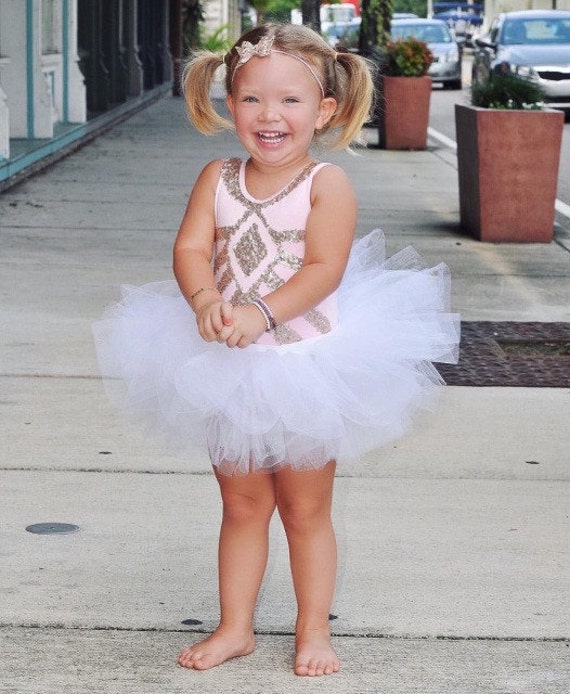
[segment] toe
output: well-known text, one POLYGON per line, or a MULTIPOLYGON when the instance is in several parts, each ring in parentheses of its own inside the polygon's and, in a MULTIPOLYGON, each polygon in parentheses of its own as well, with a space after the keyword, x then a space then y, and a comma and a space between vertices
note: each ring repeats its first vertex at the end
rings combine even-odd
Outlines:
POLYGON ((185 650, 180 653, 178 660, 178 663, 183 667, 190 669, 197 668, 201 657, 202 657, 200 653, 192 650, 185 650))
POLYGON ((299 675, 300 676, 307 676, 309 671, 308 664, 304 663, 296 663, 295 668, 295 674, 299 675))

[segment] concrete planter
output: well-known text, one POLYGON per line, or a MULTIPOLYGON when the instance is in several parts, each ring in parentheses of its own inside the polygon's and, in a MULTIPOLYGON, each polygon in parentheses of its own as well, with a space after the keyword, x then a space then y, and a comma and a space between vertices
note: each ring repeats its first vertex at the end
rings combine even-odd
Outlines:
POLYGON ((502 242, 548 243, 552 241, 559 165, 564 116, 563 112, 547 109, 539 111, 522 111, 496 110, 456 104, 455 114, 459 184, 460 225, 481 241, 502 242))
POLYGON ((386 77, 384 79, 384 129, 383 148, 391 150, 421 150, 426 149, 432 81, 429 76, 417 77, 386 77))

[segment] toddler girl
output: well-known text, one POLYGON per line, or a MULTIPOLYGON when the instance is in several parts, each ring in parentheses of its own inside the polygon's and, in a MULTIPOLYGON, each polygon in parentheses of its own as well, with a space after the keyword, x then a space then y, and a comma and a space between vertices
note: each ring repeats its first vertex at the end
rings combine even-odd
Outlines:
POLYGON ((431 361, 454 361, 458 338, 458 318, 447 312, 447 271, 443 265, 426 270, 410 248, 386 262, 381 232, 373 232, 353 245, 357 213, 354 193, 345 173, 337 166, 316 162, 309 149, 316 136, 332 147, 346 148, 358 135, 370 111, 373 89, 368 64, 356 55, 335 52, 320 36, 304 26, 264 25, 245 33, 225 56, 202 52, 186 66, 183 78, 189 117, 203 134, 232 126, 249 157, 211 161, 201 172, 192 191, 173 251, 176 281, 125 290, 122 299, 95 328, 103 374, 123 378, 127 387, 122 405, 157 424, 172 437, 206 445, 224 504, 219 545, 220 622, 213 635, 182 650, 178 663, 187 668, 208 669, 254 650, 254 609, 267 562, 269 521, 277 508, 286 532, 297 605, 295 674, 312 676, 332 674, 340 668, 330 640, 329 618, 336 578, 336 543, 330 516, 336 460, 349 461, 405 433, 412 411, 425 405, 443 382, 431 361), (223 64, 231 124, 216 112, 210 97, 213 76, 223 64))

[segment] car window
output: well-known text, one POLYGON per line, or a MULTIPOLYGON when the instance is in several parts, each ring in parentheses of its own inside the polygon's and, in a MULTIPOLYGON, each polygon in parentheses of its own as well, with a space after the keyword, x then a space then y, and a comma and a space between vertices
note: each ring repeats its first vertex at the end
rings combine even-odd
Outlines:
POLYGON ((504 23, 501 42, 507 45, 527 44, 542 45, 566 43, 570 43, 570 20, 554 19, 530 19, 528 20, 508 20, 504 23))
POLYGON ((412 37, 427 43, 449 43, 453 41, 451 35, 447 26, 439 23, 433 24, 413 24, 397 25, 393 23, 391 30, 391 35, 394 40, 412 37))

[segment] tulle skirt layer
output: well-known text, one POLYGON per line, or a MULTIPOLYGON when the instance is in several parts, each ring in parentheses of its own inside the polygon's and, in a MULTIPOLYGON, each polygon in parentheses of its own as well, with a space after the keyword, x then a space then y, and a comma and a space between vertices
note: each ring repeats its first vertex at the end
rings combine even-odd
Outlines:
POLYGON ((383 233, 375 231, 355 243, 343 281, 338 291, 339 323, 328 335, 278 347, 255 345, 242 349, 229 349, 225 345, 204 342, 197 332, 194 315, 174 281, 158 282, 139 287, 123 286, 122 297, 93 327, 101 371, 114 404, 141 420, 143 424, 163 431, 174 446, 203 445, 220 471, 230 474, 262 470, 272 471, 287 466, 302 470, 320 468, 330 460, 353 461, 369 451, 402 436, 408 430, 415 410, 431 408, 443 381, 432 362, 456 363, 459 339, 459 316, 449 313, 449 272, 444 263, 429 269, 411 247, 385 260, 383 233))

